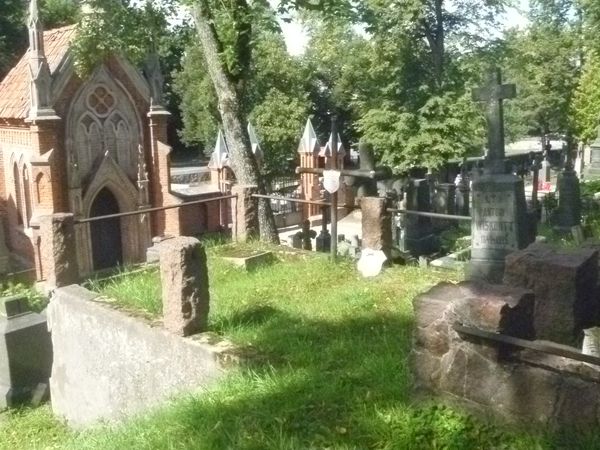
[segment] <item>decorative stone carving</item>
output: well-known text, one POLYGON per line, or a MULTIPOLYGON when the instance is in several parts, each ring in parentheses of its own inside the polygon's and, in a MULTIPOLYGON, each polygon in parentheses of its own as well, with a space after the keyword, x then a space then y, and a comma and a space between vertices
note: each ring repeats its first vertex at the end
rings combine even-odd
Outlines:
POLYGON ((69 112, 67 124, 67 134, 71 139, 67 140, 67 154, 73 153, 78 163, 77 167, 68 167, 69 178, 76 178, 70 172, 77 170, 84 185, 89 181, 90 175, 97 162, 107 150, 132 182, 136 180, 137 170, 137 153, 138 145, 142 144, 141 124, 133 104, 123 90, 112 78, 105 67, 101 67, 94 74, 90 81, 83 86, 73 102, 69 112))

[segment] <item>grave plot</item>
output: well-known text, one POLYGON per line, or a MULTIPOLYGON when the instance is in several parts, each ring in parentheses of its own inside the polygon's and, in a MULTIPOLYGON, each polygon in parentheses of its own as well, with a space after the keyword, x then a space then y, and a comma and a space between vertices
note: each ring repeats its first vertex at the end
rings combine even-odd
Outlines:
POLYGON ((569 426, 597 426, 599 414, 600 361, 596 331, 600 321, 600 291, 598 287, 598 251, 594 249, 558 250, 545 244, 536 244, 507 256, 503 285, 469 281, 457 285, 441 284, 415 299, 414 304, 417 325, 415 346, 412 352, 413 369, 420 386, 474 411, 509 421, 522 421, 560 429, 569 426))

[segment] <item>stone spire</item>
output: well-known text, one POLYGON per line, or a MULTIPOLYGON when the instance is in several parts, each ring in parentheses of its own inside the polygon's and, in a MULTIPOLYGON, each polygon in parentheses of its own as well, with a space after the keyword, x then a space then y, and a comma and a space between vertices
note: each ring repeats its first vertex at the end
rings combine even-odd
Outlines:
POLYGON ((298 148, 298 153, 308 153, 317 154, 320 150, 320 145, 310 118, 306 121, 306 125, 300 142, 298 148))
POLYGON ((264 160, 264 155, 257 136, 256 131, 251 123, 249 121, 247 128, 248 133, 251 145, 251 148, 256 160, 260 169, 262 167, 264 160))
POLYGON ((32 121, 44 119, 58 119, 55 112, 50 105, 50 93, 51 75, 44 51, 43 30, 42 24, 39 18, 37 0, 30 0, 28 27, 29 29, 29 49, 28 54, 30 74, 30 108, 28 120, 32 121))

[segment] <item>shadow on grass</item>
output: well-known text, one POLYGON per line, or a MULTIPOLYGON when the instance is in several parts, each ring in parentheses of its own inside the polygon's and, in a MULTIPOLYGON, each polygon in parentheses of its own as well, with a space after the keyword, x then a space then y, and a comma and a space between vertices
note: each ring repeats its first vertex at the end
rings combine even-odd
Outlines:
MULTIPOLYGON (((106 442, 96 436, 93 442, 104 448, 142 447, 149 448, 171 448, 174 442, 180 448, 240 449, 383 448, 396 449, 451 448, 455 449, 502 448, 502 443, 513 444, 513 437, 500 434, 494 429, 441 407, 418 408, 410 405, 409 398, 411 384, 408 363, 411 340, 412 320, 404 315, 365 313, 339 320, 307 320, 270 306, 250 306, 217 324, 221 333, 244 326, 244 335, 264 357, 247 360, 240 372, 227 379, 214 391, 179 401, 176 406, 126 426, 106 442)), ((507 448, 532 448, 514 445, 507 448)))

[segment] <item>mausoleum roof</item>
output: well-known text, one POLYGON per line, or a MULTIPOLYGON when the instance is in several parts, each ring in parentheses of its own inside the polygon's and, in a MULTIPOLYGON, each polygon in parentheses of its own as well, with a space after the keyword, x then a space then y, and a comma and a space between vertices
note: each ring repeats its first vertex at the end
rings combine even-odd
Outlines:
MULTIPOLYGON (((28 53, 26 52, 23 56, 0 83, 0 118, 26 118, 29 112, 30 103, 29 94, 29 86, 30 78, 28 62, 28 53)), ((51 74, 54 74, 68 50, 71 42, 75 33, 75 24, 50 30, 44 32, 44 50, 51 74)))

